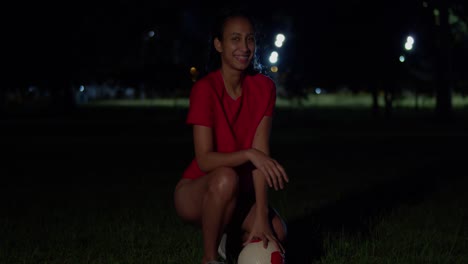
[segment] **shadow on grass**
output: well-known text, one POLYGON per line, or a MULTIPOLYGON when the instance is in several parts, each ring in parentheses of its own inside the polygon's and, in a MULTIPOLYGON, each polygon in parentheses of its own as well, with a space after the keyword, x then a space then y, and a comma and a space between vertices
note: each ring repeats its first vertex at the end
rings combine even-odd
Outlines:
POLYGON ((434 191, 435 191, 440 181, 434 176, 426 175, 423 179, 419 177, 414 177, 411 179, 404 177, 389 182, 376 185, 367 191, 353 194, 345 197, 331 204, 315 210, 307 212, 301 217, 288 222, 288 241, 286 245, 287 255, 287 263, 291 264, 310 263, 318 260, 325 255, 324 244, 326 234, 335 234, 339 233, 364 237, 368 235, 373 226, 380 218, 399 206, 405 204, 417 204, 421 202, 434 191))

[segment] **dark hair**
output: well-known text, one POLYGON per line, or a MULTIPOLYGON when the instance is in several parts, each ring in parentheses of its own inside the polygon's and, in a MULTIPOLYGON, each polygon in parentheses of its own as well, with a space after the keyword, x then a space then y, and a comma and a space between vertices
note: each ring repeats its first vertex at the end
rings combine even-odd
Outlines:
POLYGON ((250 22, 253 27, 255 33, 256 39, 256 47, 255 52, 252 60, 250 64, 246 70, 247 74, 252 75, 263 72, 263 67, 259 60, 258 52, 259 48, 258 47, 261 42, 261 35, 257 31, 260 25, 259 26, 258 22, 249 11, 245 8, 240 7, 238 8, 226 8, 222 9, 218 16, 214 19, 209 38, 208 46, 208 56, 206 66, 206 73, 208 73, 218 69, 221 67, 221 58, 219 52, 215 48, 213 43, 216 38, 222 41, 224 30, 225 24, 228 19, 236 17, 241 17, 246 18, 250 22))

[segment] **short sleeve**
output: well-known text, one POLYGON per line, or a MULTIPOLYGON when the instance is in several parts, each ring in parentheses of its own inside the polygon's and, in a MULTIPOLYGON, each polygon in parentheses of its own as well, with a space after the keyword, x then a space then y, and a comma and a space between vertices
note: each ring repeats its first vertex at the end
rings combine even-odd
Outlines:
POLYGON ((274 84, 272 85, 272 89, 270 89, 269 101, 268 104, 265 114, 265 116, 273 116, 273 114, 276 102, 276 88, 274 84))
POLYGON ((201 125, 209 127, 213 127, 213 107, 211 90, 209 86, 204 83, 196 83, 192 88, 189 100, 189 108, 186 123, 194 125, 201 125))

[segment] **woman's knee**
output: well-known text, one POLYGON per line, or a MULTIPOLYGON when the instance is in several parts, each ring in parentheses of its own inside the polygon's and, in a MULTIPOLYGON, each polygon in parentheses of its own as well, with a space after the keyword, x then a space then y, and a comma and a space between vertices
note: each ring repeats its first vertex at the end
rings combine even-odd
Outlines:
POLYGON ((210 180, 208 188, 210 192, 215 193, 219 199, 230 199, 236 196, 238 188, 239 183, 239 179, 237 174, 235 170, 231 168, 227 167, 221 167, 213 171, 213 174, 210 180))

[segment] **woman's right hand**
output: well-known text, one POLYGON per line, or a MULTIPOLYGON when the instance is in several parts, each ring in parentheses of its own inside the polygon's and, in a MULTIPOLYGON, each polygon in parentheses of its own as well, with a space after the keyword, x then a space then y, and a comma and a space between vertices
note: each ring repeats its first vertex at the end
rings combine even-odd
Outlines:
POLYGON ((276 190, 284 188, 284 183, 290 181, 283 167, 274 159, 270 157, 264 153, 254 148, 247 150, 248 158, 253 164, 256 168, 262 171, 270 188, 274 187, 276 190))

